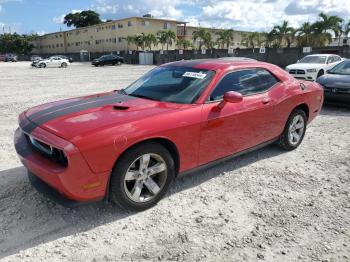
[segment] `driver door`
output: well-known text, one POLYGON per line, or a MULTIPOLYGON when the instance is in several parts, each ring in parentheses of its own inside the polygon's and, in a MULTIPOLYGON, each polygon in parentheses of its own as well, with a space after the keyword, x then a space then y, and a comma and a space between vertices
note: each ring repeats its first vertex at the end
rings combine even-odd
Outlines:
POLYGON ((231 72, 225 75, 217 85, 212 93, 208 102, 203 106, 202 115, 202 121, 199 156, 199 165, 207 163, 253 147, 270 140, 276 136, 277 123, 275 120, 274 99, 270 96, 269 91, 272 87, 280 84, 276 78, 271 73, 264 69, 248 69, 244 70, 231 72), (229 91, 235 91, 240 93, 244 96, 242 101, 238 103, 226 103, 221 110, 218 106, 222 101, 223 94, 229 91))

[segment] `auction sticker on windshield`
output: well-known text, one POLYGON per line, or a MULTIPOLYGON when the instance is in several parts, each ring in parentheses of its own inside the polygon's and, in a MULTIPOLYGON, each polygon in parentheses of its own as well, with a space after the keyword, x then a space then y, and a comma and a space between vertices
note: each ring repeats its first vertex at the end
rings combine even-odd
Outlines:
POLYGON ((186 72, 181 76, 186 77, 188 77, 200 79, 204 79, 206 76, 206 74, 194 72, 186 72))

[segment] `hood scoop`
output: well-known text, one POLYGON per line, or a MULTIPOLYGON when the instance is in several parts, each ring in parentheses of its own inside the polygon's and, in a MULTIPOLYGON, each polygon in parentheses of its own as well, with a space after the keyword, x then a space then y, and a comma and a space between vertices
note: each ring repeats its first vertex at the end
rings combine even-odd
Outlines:
POLYGON ((118 105, 114 105, 113 108, 115 110, 121 111, 129 109, 129 107, 128 106, 118 105))

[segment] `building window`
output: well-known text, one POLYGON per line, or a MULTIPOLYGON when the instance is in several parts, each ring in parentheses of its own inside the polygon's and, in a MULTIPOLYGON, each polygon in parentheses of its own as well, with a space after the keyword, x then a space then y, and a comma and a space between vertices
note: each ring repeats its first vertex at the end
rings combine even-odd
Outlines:
POLYGON ((61 42, 60 47, 63 47, 63 44, 61 42))
POLYGON ((70 43, 68 43, 67 46, 70 47, 70 43))
POLYGON ((118 26, 118 28, 123 28, 123 24, 119 23, 118 26))
POLYGON ((133 25, 132 21, 128 21, 128 25, 129 27, 133 26, 133 25))
POLYGON ((114 30, 116 29, 116 25, 112 25, 111 29, 114 30))
POLYGON ((171 27, 171 23, 167 22, 165 22, 164 25, 164 27, 162 28, 166 29, 170 29, 171 27))
POLYGON ((76 46, 80 46, 80 42, 76 42, 75 44, 76 46))
POLYGON ((123 39, 122 37, 118 37, 118 42, 121 43, 123 39))
POLYGON ((147 27, 149 26, 149 21, 143 20, 142 19, 141 24, 142 26, 147 27))
POLYGON ((99 40, 96 40, 95 43, 97 46, 99 44, 99 40))

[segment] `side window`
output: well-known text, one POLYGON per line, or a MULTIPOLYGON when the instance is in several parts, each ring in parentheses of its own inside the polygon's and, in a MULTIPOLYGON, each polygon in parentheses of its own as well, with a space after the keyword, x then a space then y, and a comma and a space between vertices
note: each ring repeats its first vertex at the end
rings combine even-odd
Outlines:
POLYGON ((338 62, 341 61, 341 57, 337 56, 335 56, 334 62, 338 62))
POLYGON ((328 59, 328 64, 336 62, 334 60, 334 56, 330 56, 328 59))
POLYGON ((264 69, 250 69, 246 70, 243 70, 230 73, 223 77, 210 96, 210 101, 220 100, 226 92, 231 91, 239 92, 243 95, 249 95, 263 92, 267 90, 277 83, 278 81, 271 73, 264 69))

